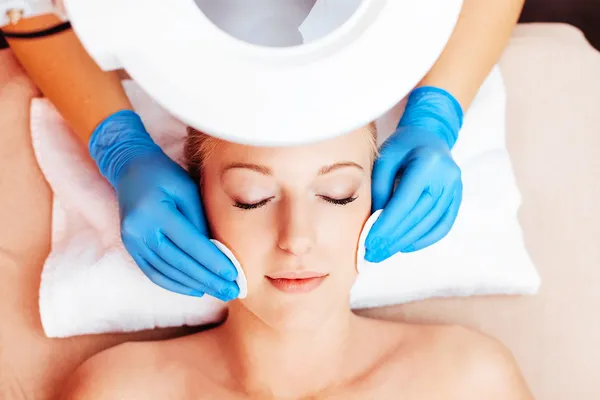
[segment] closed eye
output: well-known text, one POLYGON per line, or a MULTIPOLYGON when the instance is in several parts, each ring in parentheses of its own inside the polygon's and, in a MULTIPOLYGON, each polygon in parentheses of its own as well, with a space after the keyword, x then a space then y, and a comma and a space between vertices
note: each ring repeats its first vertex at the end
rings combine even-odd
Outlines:
POLYGON ((353 202, 354 201, 358 198, 358 196, 354 197, 350 197, 342 199, 337 199, 331 198, 324 196, 320 196, 322 199, 332 204, 340 206, 343 206, 353 202))
POLYGON ((263 200, 257 203, 244 203, 236 201, 234 205, 234 207, 241 208, 239 209, 247 210, 256 209, 262 207, 272 200, 274 198, 272 197, 263 200))
MULTIPOLYGON (((250 210, 259 208, 264 206, 270 202, 274 198, 271 197, 256 203, 249 203, 235 202, 234 207, 236 207, 245 210, 250 210)), ((319 196, 320 198, 329 203, 339 206, 343 206, 351 203, 355 201, 359 196, 353 197, 349 197, 341 199, 336 199, 325 196, 319 196)))

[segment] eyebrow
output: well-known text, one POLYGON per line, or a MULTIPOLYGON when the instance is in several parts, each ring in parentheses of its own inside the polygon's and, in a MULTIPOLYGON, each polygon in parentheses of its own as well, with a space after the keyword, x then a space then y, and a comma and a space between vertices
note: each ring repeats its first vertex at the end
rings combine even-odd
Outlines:
POLYGON ((228 165, 223 169, 223 173, 233 169, 248 169, 262 174, 271 176, 273 173, 271 169, 265 166, 255 164, 247 163, 233 163, 228 165))
POLYGON ((345 162, 340 162, 325 166, 320 169, 318 175, 323 175, 331 172, 341 168, 349 167, 353 167, 358 169, 362 171, 363 167, 356 163, 351 161, 343 161, 345 162))
MULTIPOLYGON (((259 173, 263 175, 272 176, 274 172, 268 167, 261 165, 249 163, 233 163, 228 165, 223 169, 223 173, 233 169, 248 169, 259 173)), ((331 172, 341 168, 350 167, 356 168, 362 171, 363 167, 356 163, 351 161, 342 161, 344 162, 339 162, 325 166, 319 169, 318 175, 324 175, 331 172)))

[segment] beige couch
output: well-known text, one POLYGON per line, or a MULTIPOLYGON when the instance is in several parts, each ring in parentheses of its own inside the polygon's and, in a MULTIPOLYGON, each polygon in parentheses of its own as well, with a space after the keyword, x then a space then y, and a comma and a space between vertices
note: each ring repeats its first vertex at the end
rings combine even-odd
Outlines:
MULTIPOLYGON (((543 279, 542 293, 534 297, 498 297, 434 300, 366 312, 374 316, 415 321, 438 321, 460 323, 479 329, 499 338, 513 350, 538 400, 600 400, 600 319, 595 308, 600 303, 600 189, 600 54, 592 49, 577 29, 564 25, 518 26, 501 63, 509 95, 509 147, 524 200, 520 216, 528 247, 543 279)), ((50 192, 35 163, 29 140, 27 121, 29 100, 34 90, 24 83, 0 88, 0 131, 3 137, 0 152, 0 337, 0 398, 8 400, 49 400, 54 398, 64 380, 80 362, 101 349, 125 340, 174 335, 166 331, 131 335, 103 335, 51 341, 43 336, 37 309, 37 293, 41 268, 49 247, 50 192)), ((0 65, 0 79, 8 71, 18 75, 14 65, 0 65)))

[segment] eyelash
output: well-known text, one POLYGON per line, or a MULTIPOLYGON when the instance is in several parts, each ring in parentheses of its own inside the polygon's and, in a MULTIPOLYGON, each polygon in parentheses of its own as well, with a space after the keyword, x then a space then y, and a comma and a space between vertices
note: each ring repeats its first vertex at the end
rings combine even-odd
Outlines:
POLYGON ((342 199, 335 199, 322 196, 321 197, 322 199, 332 204, 340 206, 344 206, 355 201, 358 197, 359 196, 354 197, 350 197, 342 199))
MULTIPOLYGON (((246 210, 256 209, 262 207, 272 200, 274 198, 268 198, 257 203, 251 204, 236 202, 233 206, 241 209, 246 210)), ((322 199, 327 202, 337 206, 344 206, 356 200, 358 196, 354 197, 350 197, 342 199, 335 199, 324 196, 318 196, 322 199)))
POLYGON ((257 203, 251 204, 237 202, 233 206, 244 210, 248 210, 255 209, 261 207, 265 205, 272 200, 272 198, 268 198, 257 203))

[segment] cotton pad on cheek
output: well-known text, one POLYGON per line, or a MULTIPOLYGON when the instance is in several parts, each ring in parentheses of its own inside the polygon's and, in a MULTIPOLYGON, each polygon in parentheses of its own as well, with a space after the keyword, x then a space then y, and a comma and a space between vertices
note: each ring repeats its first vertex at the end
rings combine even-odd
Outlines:
POLYGON ((372 214, 366 222, 360 234, 357 252, 357 270, 359 273, 367 267, 372 264, 365 260, 365 256, 366 252, 365 243, 367 237, 372 227, 378 218, 382 211, 383 210, 377 210, 372 214))
POLYGON ((231 250, 223 244, 217 240, 211 239, 211 242, 223 253, 229 258, 236 269, 238 274, 237 279, 235 280, 240 290, 238 298, 243 300, 247 295, 247 281, 244 273, 239 262, 236 258, 231 250))

